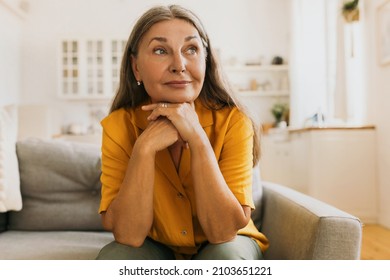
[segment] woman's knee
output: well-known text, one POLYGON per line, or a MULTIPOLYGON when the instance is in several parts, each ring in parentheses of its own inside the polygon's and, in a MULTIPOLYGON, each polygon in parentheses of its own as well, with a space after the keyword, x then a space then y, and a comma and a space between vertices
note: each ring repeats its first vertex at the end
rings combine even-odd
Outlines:
POLYGON ((256 242, 250 237, 238 235, 234 240, 227 242, 219 244, 208 244, 203 248, 200 251, 193 259, 202 260, 254 260, 263 259, 262 253, 260 248, 256 242))
POLYGON ((160 260, 173 259, 174 255, 172 251, 167 247, 151 239, 147 238, 144 243, 141 247, 134 247, 127 245, 122 244, 114 241, 104 246, 100 251, 96 259, 99 260, 160 260))

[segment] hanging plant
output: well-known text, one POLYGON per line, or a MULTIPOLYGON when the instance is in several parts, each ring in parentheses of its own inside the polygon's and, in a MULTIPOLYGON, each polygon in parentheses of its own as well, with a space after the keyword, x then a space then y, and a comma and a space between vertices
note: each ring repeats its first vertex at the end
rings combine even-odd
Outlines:
POLYGON ((359 4, 359 0, 354 0, 352 1, 348 1, 343 4, 342 11, 343 16, 345 20, 349 23, 356 21, 359 21, 360 16, 358 4, 359 4))

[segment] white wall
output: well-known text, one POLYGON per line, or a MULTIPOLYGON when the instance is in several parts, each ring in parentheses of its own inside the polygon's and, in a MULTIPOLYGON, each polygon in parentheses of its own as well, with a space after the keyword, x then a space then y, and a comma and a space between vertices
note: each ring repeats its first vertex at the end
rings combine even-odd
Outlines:
POLYGON ((0 4, 0 106, 8 104, 19 103, 20 81, 21 74, 20 61, 20 48, 22 24, 22 19, 1 3, 0 4))
POLYGON ((377 8, 384 0, 372 0, 370 1, 365 1, 365 11, 367 16, 366 37, 367 62, 366 73, 368 80, 369 98, 367 103, 369 118, 375 123, 377 130, 377 149, 378 161, 377 166, 378 170, 379 202, 380 207, 379 212, 379 223, 390 228, 390 143, 390 112, 389 108, 390 100, 390 64, 383 66, 379 65, 377 57, 378 40, 376 32, 377 30, 377 8))
MULTIPOLYGON (((22 92, 21 99, 23 104, 45 104, 49 107, 52 122, 51 127, 52 133, 58 133, 62 125, 77 122, 83 123, 88 122, 88 107, 85 103, 60 101, 57 97, 57 56, 59 40, 64 37, 87 37, 91 38, 112 37, 127 38, 134 22, 141 13, 154 4, 169 4, 173 1, 159 0, 130 1, 118 0, 37 0, 29 2, 30 8, 24 26, 22 77, 22 92)), ((214 47, 220 49, 222 59, 227 60, 235 57, 239 62, 257 58, 263 56, 268 63, 274 55, 288 56, 288 8, 289 0, 242 0, 226 1, 222 0, 202 1, 179 0, 175 2, 191 9, 201 18, 208 32, 214 47)))

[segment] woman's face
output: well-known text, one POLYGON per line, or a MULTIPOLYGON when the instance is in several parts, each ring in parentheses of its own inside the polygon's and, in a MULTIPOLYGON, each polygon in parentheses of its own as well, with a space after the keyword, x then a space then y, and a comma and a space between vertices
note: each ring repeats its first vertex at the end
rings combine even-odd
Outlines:
POLYGON ((132 65, 135 77, 138 81, 142 81, 147 93, 151 98, 153 103, 162 102, 178 103, 194 101, 199 95, 204 82, 206 65, 206 54, 199 34, 196 28, 188 22, 178 19, 173 19, 160 22, 152 26, 145 34, 140 42, 137 56, 132 58, 132 65))

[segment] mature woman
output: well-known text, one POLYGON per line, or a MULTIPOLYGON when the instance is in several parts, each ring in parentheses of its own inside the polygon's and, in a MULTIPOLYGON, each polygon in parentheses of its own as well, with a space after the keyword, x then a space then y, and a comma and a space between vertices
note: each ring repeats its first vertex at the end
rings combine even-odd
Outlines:
POLYGON ((121 68, 120 86, 112 105, 110 114, 102 121, 103 131, 102 158, 102 197, 100 211, 104 227, 114 233, 115 241, 105 246, 99 254, 98 259, 259 259, 268 245, 266 237, 256 229, 250 217, 253 208, 252 193, 252 167, 257 163, 259 152, 257 137, 251 121, 238 107, 221 78, 209 39, 198 18, 191 12, 179 6, 174 5, 166 7, 155 7, 147 11, 136 23, 128 41, 121 68))

